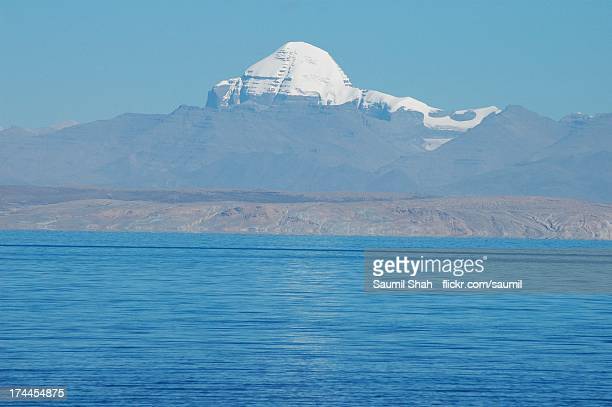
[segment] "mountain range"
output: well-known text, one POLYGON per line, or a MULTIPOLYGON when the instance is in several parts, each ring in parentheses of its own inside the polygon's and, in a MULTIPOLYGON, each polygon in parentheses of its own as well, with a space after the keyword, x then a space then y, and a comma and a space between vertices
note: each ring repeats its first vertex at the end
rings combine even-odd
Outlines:
POLYGON ((35 131, 12 127, 0 131, 0 185, 88 186, 110 188, 200 188, 302 191, 362 191, 398 192, 422 195, 533 195, 575 198, 612 203, 612 114, 571 114, 558 121, 537 114, 519 106, 470 108, 451 112, 436 108, 411 97, 397 97, 380 92, 354 87, 348 77, 327 52, 307 43, 291 41, 244 71, 243 75, 218 82, 209 92, 205 107, 181 106, 169 114, 148 114, 126 113, 111 119, 35 131))

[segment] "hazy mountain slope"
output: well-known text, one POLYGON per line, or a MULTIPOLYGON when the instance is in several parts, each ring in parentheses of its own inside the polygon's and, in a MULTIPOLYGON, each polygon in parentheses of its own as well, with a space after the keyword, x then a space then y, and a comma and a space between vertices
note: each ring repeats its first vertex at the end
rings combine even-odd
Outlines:
POLYGON ((612 152, 612 114, 600 114, 595 116, 577 115, 568 116, 562 119, 560 122, 568 128, 567 135, 559 140, 548 148, 535 155, 531 160, 535 161, 547 158, 557 158, 574 155, 580 155, 596 153, 605 151, 612 152))
POLYGON ((420 192, 440 192, 443 186, 457 183, 475 176, 500 169, 527 160, 533 155, 551 145, 567 134, 567 129, 559 123, 536 114, 518 106, 509 106, 500 113, 485 119, 480 125, 460 136, 444 144, 436 150, 423 154, 414 154, 403 157, 393 163, 382 168, 379 172, 381 178, 387 177, 391 171, 401 172, 415 184, 420 192))
POLYGON ((113 119, 78 125, 43 136, 25 135, 2 137, 3 147, 0 153, 0 184, 87 185, 133 187, 212 187, 268 188, 298 190, 362 190, 375 169, 403 154, 422 151, 422 137, 435 135, 435 131, 425 128, 413 112, 400 112, 385 120, 367 113, 341 107, 323 107, 306 104, 294 104, 262 108, 257 105, 244 104, 227 110, 204 109, 185 106, 168 115, 146 115, 126 114, 113 119))
POLYGON ((447 191, 459 194, 497 194, 511 191, 515 194, 530 195, 534 194, 580 198, 598 201, 612 201, 612 114, 590 117, 576 117, 572 120, 565 119, 561 122, 567 125, 566 135, 554 143, 539 151, 526 160, 452 185, 447 191))
POLYGON ((49 134, 39 135, 25 135, 1 137, 2 145, 0 152, 0 182, 4 184, 16 183, 23 184, 56 185, 62 184, 69 185, 102 185, 109 182, 116 183, 123 175, 119 173, 111 179, 99 169, 120 157, 138 154, 141 147, 137 136, 149 131, 163 120, 165 115, 125 114, 110 120, 102 120, 63 129, 49 134))
POLYGON ((125 114, 112 119, 78 125, 44 135, 6 130, 0 133, 0 184, 58 185, 151 188, 216 188, 269 189, 303 191, 397 191, 421 194, 518 194, 562 196, 611 201, 609 158, 612 123, 607 115, 598 116, 579 126, 550 120, 514 105, 484 120, 482 124, 462 134, 433 130, 422 125, 420 113, 401 111, 382 116, 377 111, 359 111, 347 106, 319 106, 296 101, 280 105, 264 106, 249 102, 225 109, 200 108, 184 106, 167 115, 125 114), (423 149, 423 139, 449 135, 455 138, 433 151, 423 149))

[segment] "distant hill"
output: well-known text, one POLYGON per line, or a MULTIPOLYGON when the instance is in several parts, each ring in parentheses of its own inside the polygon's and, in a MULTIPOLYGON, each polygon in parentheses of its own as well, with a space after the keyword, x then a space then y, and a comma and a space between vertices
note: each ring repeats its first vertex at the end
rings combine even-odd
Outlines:
POLYGON ((261 191, 229 191, 111 190, 60 188, 14 187, 0 187, 0 230, 72 230, 117 231, 202 232, 290 234, 407 236, 465 236, 534 238, 591 239, 612 239, 612 205, 591 203, 565 199, 536 197, 472 197, 438 198, 413 197, 401 194, 372 193, 284 193, 261 191))

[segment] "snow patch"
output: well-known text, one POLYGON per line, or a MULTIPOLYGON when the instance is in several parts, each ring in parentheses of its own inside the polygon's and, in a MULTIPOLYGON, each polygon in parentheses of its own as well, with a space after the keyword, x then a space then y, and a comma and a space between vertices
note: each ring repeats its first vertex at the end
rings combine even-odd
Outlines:
POLYGON ((391 113, 401 110, 421 112, 423 115, 424 126, 439 130, 465 131, 478 125, 486 117, 491 114, 500 112, 501 110, 494 106, 482 108, 460 110, 444 115, 442 109, 432 107, 421 101, 410 97, 397 97, 380 92, 368 90, 363 92, 363 97, 360 106, 364 108, 377 107, 386 108, 391 113), (463 115, 469 112, 474 112, 474 117, 468 120, 456 120, 451 117, 453 115, 463 115))
POLYGON ((452 139, 453 138, 424 138, 422 143, 421 146, 427 151, 433 151, 435 150, 452 139))

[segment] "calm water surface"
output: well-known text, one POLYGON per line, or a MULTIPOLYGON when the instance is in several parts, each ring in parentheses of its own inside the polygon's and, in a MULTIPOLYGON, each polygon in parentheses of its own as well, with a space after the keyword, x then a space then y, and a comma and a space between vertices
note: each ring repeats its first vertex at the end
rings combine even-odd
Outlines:
POLYGON ((458 239, 354 238, 214 235, 25 232, 0 232, 0 386, 65 385, 69 399, 60 405, 177 405, 312 404, 375 405, 379 404, 500 405, 612 405, 612 297, 604 295, 558 295, 508 294, 491 295, 373 294, 363 291, 363 248, 380 247, 536 248, 542 250, 566 247, 612 248, 612 244, 600 242, 458 239))

